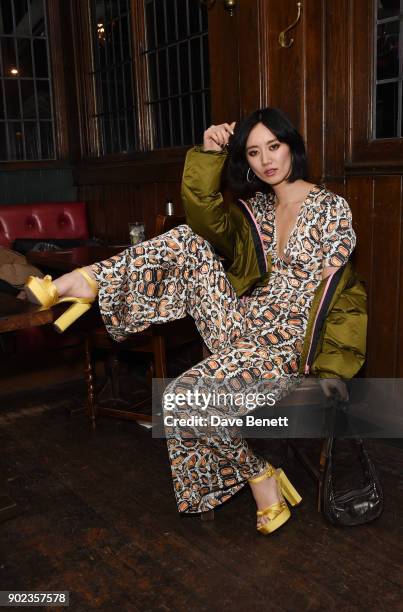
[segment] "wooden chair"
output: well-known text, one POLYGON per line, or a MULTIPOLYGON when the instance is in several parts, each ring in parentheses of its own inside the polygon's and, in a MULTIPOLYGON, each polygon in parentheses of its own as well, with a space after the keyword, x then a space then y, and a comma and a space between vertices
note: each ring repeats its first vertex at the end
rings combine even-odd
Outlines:
MULTIPOLYGON (((131 405, 121 397, 119 386, 119 354, 123 351, 146 353, 152 355, 152 362, 148 372, 148 383, 151 388, 152 377, 162 379, 167 378, 167 361, 166 355, 168 351, 200 338, 193 320, 187 316, 186 318, 163 324, 152 325, 147 329, 132 336, 121 344, 112 340, 104 327, 88 332, 86 339, 85 353, 87 386, 87 400, 88 414, 94 429, 98 415, 137 421, 152 422, 152 415, 140 412, 141 408, 151 403, 151 394, 145 399, 131 405), (106 369, 107 373, 107 381, 111 392, 108 400, 100 401, 96 396, 94 386, 94 373, 92 359, 92 354, 95 349, 102 349, 107 351, 106 369)), ((184 217, 159 215, 156 220, 155 235, 159 235, 184 222, 184 217)))

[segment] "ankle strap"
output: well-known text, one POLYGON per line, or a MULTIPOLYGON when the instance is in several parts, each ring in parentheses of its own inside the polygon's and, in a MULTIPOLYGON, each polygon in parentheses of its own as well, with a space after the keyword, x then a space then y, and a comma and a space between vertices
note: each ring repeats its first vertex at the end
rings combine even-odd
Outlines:
POLYGON ((249 483, 256 484, 264 480, 269 478, 274 475, 275 476, 276 476, 276 472, 272 465, 268 463, 265 468, 265 472, 260 475, 256 477, 249 479, 248 480, 249 483))
POLYGON ((86 280, 90 286, 95 292, 97 295, 98 291, 98 286, 96 282, 87 272, 84 268, 77 268, 77 269, 86 280))

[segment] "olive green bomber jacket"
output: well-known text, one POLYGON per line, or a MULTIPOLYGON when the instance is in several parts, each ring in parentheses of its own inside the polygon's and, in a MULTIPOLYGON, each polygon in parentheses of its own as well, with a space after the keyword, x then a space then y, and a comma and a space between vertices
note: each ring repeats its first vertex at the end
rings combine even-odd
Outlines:
MULTIPOLYGON (((227 155, 220 152, 204 151, 199 147, 195 147, 187 153, 182 183, 182 196, 188 224, 193 230, 211 243, 213 247, 230 262, 226 273, 238 296, 255 287, 268 284, 271 265, 270 256, 266 257, 258 226, 248 206, 243 201, 233 202, 226 209, 220 189, 221 174, 227 155)), ((300 373, 311 373, 322 378, 350 378, 358 372, 365 361, 367 318, 365 288, 349 262, 321 282, 315 293, 309 316, 300 363, 300 373)))

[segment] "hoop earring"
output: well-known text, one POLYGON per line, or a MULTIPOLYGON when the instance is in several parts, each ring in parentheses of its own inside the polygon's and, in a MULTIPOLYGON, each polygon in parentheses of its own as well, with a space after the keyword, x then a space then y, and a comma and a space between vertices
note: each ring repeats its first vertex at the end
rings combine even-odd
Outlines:
POLYGON ((249 173, 251 172, 251 168, 249 167, 247 172, 246 179, 248 183, 252 183, 256 177, 255 176, 253 172, 252 170, 253 177, 251 179, 249 173))

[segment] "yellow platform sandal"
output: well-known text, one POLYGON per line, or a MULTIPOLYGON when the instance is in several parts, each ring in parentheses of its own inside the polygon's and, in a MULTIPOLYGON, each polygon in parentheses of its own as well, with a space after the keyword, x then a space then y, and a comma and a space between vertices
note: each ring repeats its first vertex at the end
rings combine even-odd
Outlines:
POLYGON ((77 268, 77 270, 85 278, 87 282, 94 291, 94 296, 90 298, 81 298, 70 296, 59 298, 58 292, 56 287, 52 281, 52 277, 48 275, 43 278, 32 276, 29 277, 25 285, 24 290, 28 300, 33 303, 49 308, 57 304, 67 302, 73 302, 71 306, 53 323, 55 330, 60 333, 63 332, 82 315, 89 310, 97 295, 98 289, 96 281, 82 268, 77 268))
POLYGON ((274 469, 271 464, 267 464, 266 470, 262 475, 248 480, 249 483, 256 484, 264 480, 274 476, 277 482, 278 494, 280 501, 272 504, 263 510, 257 510, 257 517, 264 517, 268 519, 265 523, 256 528, 257 530, 265 535, 273 532, 283 525, 291 516, 290 511, 284 497, 293 507, 302 502, 302 498, 293 486, 285 474, 282 469, 274 469))

